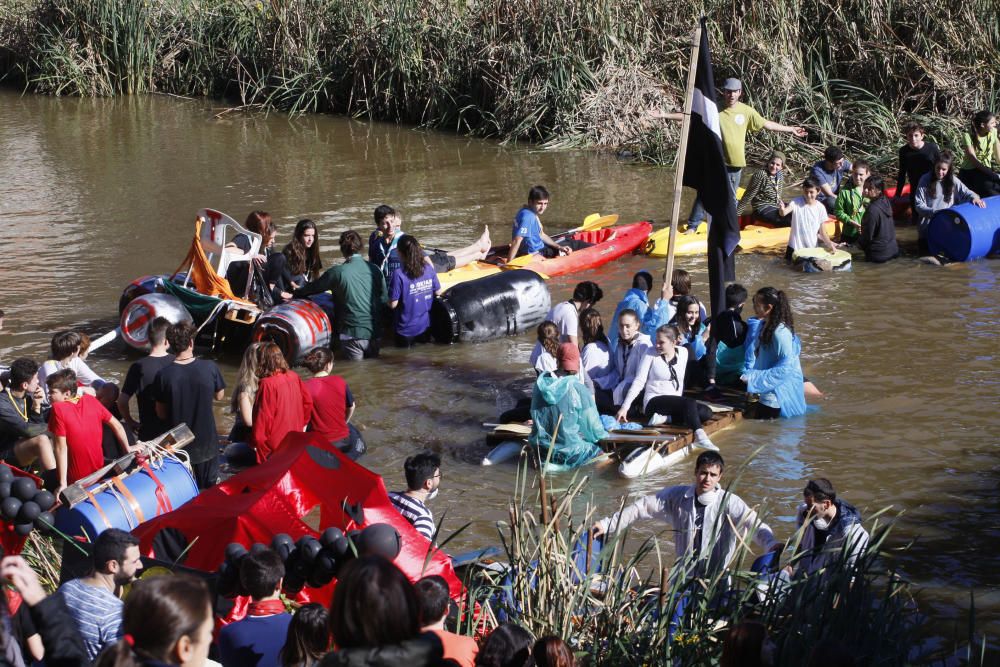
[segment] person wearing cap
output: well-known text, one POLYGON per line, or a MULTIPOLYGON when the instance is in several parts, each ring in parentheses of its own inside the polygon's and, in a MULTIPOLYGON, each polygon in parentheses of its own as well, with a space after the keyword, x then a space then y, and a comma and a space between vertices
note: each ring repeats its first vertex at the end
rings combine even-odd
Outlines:
MULTIPOLYGON (((676 309, 671 300, 674 295, 672 282, 664 280, 659 299, 651 306, 649 302, 649 294, 653 285, 653 277, 650 272, 643 270, 636 273, 633 278, 631 287, 617 306, 611 321, 617 323, 621 312, 628 309, 635 311, 640 319, 640 332, 652 337, 658 327, 670 321, 673 317, 676 309)), ((618 339, 617 326, 612 326, 608 333, 609 349, 612 355, 617 347, 618 339)))
POLYGON ((594 398, 578 375, 580 370, 580 351, 575 343, 563 342, 559 347, 557 354, 558 370, 543 373, 537 378, 533 391, 531 406, 532 430, 529 441, 537 450, 541 461, 568 467, 575 467, 585 464, 600 454, 601 450, 597 443, 608 435, 602 424, 594 398))
POLYGON ((867 547, 869 540, 869 535, 862 525, 862 517, 856 507, 838 498, 832 482, 824 477, 809 480, 803 491, 803 503, 798 507, 796 521, 798 529, 803 532, 791 566, 796 576, 807 576, 832 567, 852 568, 867 547))
MULTIPOLYGON (((734 199, 742 175, 742 171, 746 166, 745 146, 747 134, 765 130, 792 134, 802 139, 807 133, 804 128, 797 126, 788 126, 766 119, 750 106, 739 101, 742 94, 742 83, 737 78, 727 78, 722 87, 723 109, 718 113, 725 160, 734 199)), ((688 219, 688 232, 694 232, 706 213, 699 199, 696 199, 688 219)))
POLYGON ((764 167, 757 170, 752 174, 750 181, 737 207, 737 214, 741 216, 746 215, 752 212, 754 220, 778 226, 790 226, 790 216, 781 216, 779 209, 783 206, 782 195, 784 186, 785 170, 785 155, 779 151, 772 151, 764 167))

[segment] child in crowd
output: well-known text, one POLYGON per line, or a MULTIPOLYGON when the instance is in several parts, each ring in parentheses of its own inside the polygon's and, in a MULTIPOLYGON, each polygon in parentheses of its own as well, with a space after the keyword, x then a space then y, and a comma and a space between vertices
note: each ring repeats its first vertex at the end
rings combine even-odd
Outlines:
POLYGON ((355 461, 366 452, 366 446, 358 431, 349 423, 355 411, 356 403, 353 394, 344 379, 340 376, 332 374, 334 363, 333 353, 326 347, 315 347, 306 354, 303 365, 313 373, 313 377, 305 381, 306 388, 314 401, 309 422, 309 431, 317 433, 355 461))
POLYGON ((828 214, 833 214, 837 196, 845 178, 852 170, 852 163, 845 158, 842 149, 836 146, 829 146, 824 150, 824 159, 814 164, 809 175, 814 179, 820 190, 817 199, 826 209, 828 214))
POLYGON ((835 221, 835 234, 834 239, 849 244, 856 243, 861 233, 861 221, 865 211, 866 202, 863 190, 863 186, 870 173, 869 164, 863 160, 858 160, 852 168, 848 184, 841 189, 837 197, 834 209, 835 221))
POLYGON ((747 323, 742 320, 741 313, 748 295, 747 290, 742 285, 735 283, 727 286, 725 290, 726 309, 712 319, 707 345, 705 368, 708 392, 712 392, 718 379, 720 383, 727 384, 737 380, 742 371, 744 358, 744 345, 747 335, 747 323))
POLYGON ((753 300, 755 313, 763 323, 756 340, 747 340, 746 345, 754 345, 755 351, 754 367, 741 378, 747 383, 747 392, 759 395, 755 411, 750 411, 749 417, 760 419, 787 418, 803 414, 806 409, 803 380, 800 362, 801 342, 794 332, 793 316, 790 304, 784 292, 771 287, 759 289, 753 300))
POLYGON ((787 226, 791 223, 789 217, 780 215, 779 208, 782 202, 781 196, 783 192, 785 175, 785 155, 778 151, 773 151, 769 157, 766 165, 753 173, 749 183, 737 206, 737 214, 741 216, 752 212, 754 220, 760 222, 777 226, 787 226))
POLYGON ((1000 143, 997 131, 997 118, 991 111, 979 111, 972 119, 970 131, 963 133, 964 159, 959 175, 966 185, 983 198, 1000 194, 1000 143))
POLYGON ((46 378, 57 370, 68 369, 73 370, 79 383, 81 392, 93 394, 106 382, 93 371, 80 356, 82 341, 80 334, 74 331, 69 330, 56 333, 51 340, 50 347, 53 358, 43 363, 38 372, 39 380, 48 399, 46 378))
POLYGON ((835 247, 824 228, 824 223, 828 216, 826 208, 818 200, 820 192, 820 184, 811 176, 805 179, 802 184, 802 196, 794 199, 780 208, 782 215, 791 214, 791 228, 788 245, 785 255, 786 261, 791 261, 795 250, 814 248, 821 244, 831 253, 835 252, 835 247))
POLYGON ((963 203, 972 203, 981 208, 985 208, 985 202, 962 182, 954 173, 954 155, 946 150, 941 152, 932 169, 920 179, 914 190, 914 205, 917 218, 919 238, 922 250, 926 250, 926 235, 930 220, 937 211, 963 203))
POLYGON ((904 145, 900 147, 898 155, 898 163, 899 167, 896 188, 896 201, 903 200, 902 190, 908 181, 910 188, 910 192, 906 199, 910 204, 912 211, 912 218, 915 223, 920 218, 915 209, 915 195, 920 179, 932 170, 940 155, 939 147, 935 142, 925 141, 925 129, 919 122, 911 121, 904 125, 903 129, 904 145))
MULTIPOLYGON (((692 282, 689 272, 683 269, 674 269, 671 278, 671 284, 672 296, 669 297, 669 304, 674 310, 671 319, 676 316, 677 310, 677 305, 680 299, 685 296, 692 296, 699 303, 700 315, 703 321, 707 319, 707 312, 703 304, 691 293, 692 287, 692 282)), ((646 335, 652 336, 655 332, 655 330, 646 335)))
POLYGON ((861 235, 857 243, 865 252, 866 261, 876 263, 883 263, 899 256, 899 250, 897 242, 891 204, 885 193, 884 181, 880 175, 872 174, 864 184, 864 194, 870 202, 864 215, 861 235))
POLYGON ((694 297, 689 295, 679 298, 677 314, 670 323, 676 326, 678 331, 677 344, 687 349, 687 368, 685 374, 686 386, 703 386, 705 378, 702 362, 706 352, 705 342, 708 338, 709 332, 701 317, 700 305, 694 297))
POLYGON ((52 406, 48 424, 53 435, 58 483, 56 494, 69 485, 103 467, 104 459, 102 444, 104 424, 112 429, 123 454, 131 450, 124 427, 96 398, 87 394, 77 395, 77 377, 71 369, 63 369, 50 374, 46 381, 52 406))

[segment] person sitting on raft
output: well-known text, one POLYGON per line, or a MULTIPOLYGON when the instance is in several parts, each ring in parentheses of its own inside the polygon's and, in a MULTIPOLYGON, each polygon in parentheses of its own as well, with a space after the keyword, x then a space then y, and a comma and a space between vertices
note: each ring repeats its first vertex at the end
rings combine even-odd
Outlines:
POLYGON ((347 383, 341 376, 332 374, 334 359, 332 352, 326 347, 315 347, 304 356, 303 365, 313 373, 313 377, 305 381, 305 387, 313 399, 311 414, 309 420, 309 431, 316 433, 353 460, 360 458, 366 451, 366 446, 360 434, 350 422, 356 407, 356 401, 347 383))
POLYGON ((747 324, 742 318, 741 313, 748 295, 746 288, 736 282, 727 286, 725 290, 726 309, 713 318, 706 347, 705 365, 707 389, 710 393, 715 387, 717 379, 723 384, 735 382, 742 373, 744 358, 744 346, 747 335, 747 324))
POLYGON ((963 182, 981 197, 1000 195, 1000 141, 998 141, 997 118, 992 112, 984 110, 977 113, 972 119, 969 131, 963 133, 964 153, 964 160, 959 174, 963 182))
MULTIPOLYGON (((603 292, 599 285, 590 281, 584 281, 576 285, 571 299, 558 303, 550 308, 545 320, 552 321, 559 328, 560 342, 569 342, 578 345, 579 313, 588 308, 592 307, 603 298, 603 292)), ((530 358, 530 362, 534 367, 539 356, 544 350, 539 342, 534 348, 530 358)))
POLYGON ((434 301, 434 297, 441 294, 443 290, 433 266, 425 261, 424 252, 416 238, 411 235, 405 235, 398 243, 396 250, 401 260, 401 266, 393 270, 389 282, 389 307, 395 311, 395 321, 394 328, 397 347, 408 348, 417 343, 427 342, 430 338, 430 312, 434 301))
POLYGON ((291 240, 280 253, 271 252, 268 257, 267 269, 264 276, 269 287, 276 296, 275 301, 290 299, 292 290, 302 286, 319 276, 322 270, 318 229, 312 220, 302 219, 297 223, 291 240))
POLYGON ((512 238, 506 261, 510 262, 516 257, 527 254, 540 254, 548 259, 573 252, 575 246, 586 246, 571 239, 563 239, 558 243, 544 232, 539 217, 547 209, 550 199, 549 191, 544 186, 538 185, 530 189, 528 195, 528 203, 522 206, 515 217, 512 232, 512 238))
POLYGON ((834 209, 835 225, 835 234, 834 239, 849 244, 857 242, 861 234, 863 218, 867 202, 864 192, 864 184, 870 174, 870 168, 868 162, 859 159, 852 167, 849 183, 842 188, 838 194, 834 209))
POLYGON ((82 339, 79 333, 71 330, 57 332, 52 338, 50 344, 52 359, 48 360, 42 364, 38 371, 39 384, 47 402, 48 398, 47 376, 59 370, 66 369, 73 370, 78 380, 80 393, 87 393, 94 394, 106 381, 96 374, 79 355, 82 339))
POLYGON ((541 373, 536 381, 531 402, 532 431, 528 441, 538 449, 540 461, 568 467, 575 467, 585 464, 601 453, 597 443, 608 435, 603 426, 594 399, 578 376, 580 369, 580 353, 575 343, 561 343, 557 352, 558 371, 541 373))
MULTIPOLYGON (((407 235, 400 228, 402 223, 400 214, 392 207, 384 204, 377 207, 374 212, 376 230, 371 233, 368 242, 369 262, 380 269, 388 282, 391 278, 393 271, 401 266, 402 260, 396 251, 399 241, 407 235)), ((434 249, 423 251, 429 264, 433 266, 435 272, 444 273, 485 258, 491 246, 488 226, 476 242, 458 250, 448 251, 434 249)))
POLYGON ((678 334, 677 345, 684 347, 688 351, 685 378, 686 386, 704 386, 705 381, 704 358, 706 354, 706 342, 709 336, 709 329, 702 321, 699 301, 692 296, 684 296, 678 301, 677 312, 674 317, 669 323, 677 328, 678 334))
POLYGON ((885 193, 884 179, 879 174, 873 174, 864 182, 864 195, 870 201, 863 217, 861 235, 858 240, 858 245, 864 250, 866 260, 875 263, 883 263, 899 257, 900 253, 896 239, 895 226, 891 203, 885 193))
MULTIPOLYGON (((632 286, 618 304, 611 322, 617 322, 619 314, 624 310, 629 309, 634 310, 640 318, 641 324, 641 331, 647 335, 653 335, 658 327, 668 322, 674 315, 675 307, 671 300, 673 296, 673 286, 665 280, 662 286, 659 299, 651 306, 649 302, 649 294, 653 285, 653 277, 650 272, 643 270, 633 275, 632 286)), ((617 327, 612 327, 607 336, 610 351, 616 350, 618 340, 617 327)))
POLYGON ((614 413, 612 393, 618 382, 618 378, 609 344, 608 338, 605 334, 601 314, 596 309, 588 308, 580 314, 580 329, 583 345, 581 353, 582 372, 589 376, 594 386, 594 398, 600 412, 604 413, 614 413))
POLYGON ((985 208, 985 202, 956 176, 954 170, 954 155, 947 150, 941 152, 931 171, 924 175, 915 186, 914 203, 917 216, 918 234, 922 250, 926 248, 927 230, 931 219, 937 211, 964 203, 971 203, 981 208, 985 208))
POLYGON ((772 151, 765 166, 755 171, 752 175, 749 183, 737 206, 737 215, 744 216, 752 212, 753 220, 776 226, 789 226, 790 218, 779 213, 779 209, 782 204, 782 195, 784 187, 785 169, 784 171, 785 155, 779 151, 772 151))
POLYGON ((845 178, 852 170, 852 164, 845 157, 842 149, 836 146, 830 146, 825 149, 823 160, 814 164, 809 174, 817 183, 820 190, 817 199, 825 208, 828 215, 833 214, 836 200, 842 184, 845 178))
MULTIPOLYGON (((671 315, 671 319, 676 316, 678 301, 685 296, 691 296, 699 303, 700 315, 702 321, 707 320, 707 311, 704 305, 692 292, 692 283, 690 273, 683 269, 674 269, 671 278, 671 287, 672 295, 669 299, 669 303, 674 311, 671 315)), ((651 336, 655 334, 656 328, 647 334, 651 336)))
POLYGON ((786 261, 792 261, 794 251, 804 249, 814 248, 821 244, 832 254, 836 251, 836 247, 825 231, 824 224, 828 216, 826 208, 817 199, 820 192, 820 185, 813 177, 807 177, 802 184, 802 196, 794 199, 787 205, 783 205, 780 209, 782 215, 791 214, 791 227, 788 245, 785 255, 786 261))
POLYGON ((639 317, 635 310, 625 309, 619 313, 617 323, 619 334, 619 343, 613 354, 614 366, 618 381, 612 392, 612 403, 621 406, 636 376, 641 360, 653 346, 652 342, 649 336, 641 332, 639 317))
POLYGON ((748 417, 760 419, 788 418, 804 414, 806 409, 802 372, 800 362, 801 342, 794 332, 792 309, 785 293, 772 287, 763 287, 754 295, 753 303, 755 312, 762 324, 752 330, 758 333, 755 340, 747 337, 746 346, 754 345, 755 358, 753 369, 741 378, 746 382, 748 393, 760 395, 755 414, 748 413, 748 417))
POLYGON ((675 325, 663 325, 656 331, 656 347, 646 352, 641 359, 637 372, 625 398, 615 417, 618 422, 629 421, 629 410, 634 400, 643 393, 643 410, 646 422, 651 426, 667 423, 683 423, 694 430, 694 446, 708 450, 719 451, 703 428, 703 422, 711 418, 711 409, 691 398, 683 397, 685 371, 687 365, 688 349, 677 346, 678 331, 675 325))
POLYGON ((244 223, 244 228, 248 231, 261 236, 261 244, 257 255, 250 255, 252 242, 250 237, 243 233, 237 233, 224 248, 234 254, 226 272, 226 278, 234 294, 240 297, 253 295, 248 293, 248 283, 251 273, 251 266, 266 273, 269 256, 272 254, 276 230, 269 213, 258 210, 250 213, 244 223), (242 255, 236 254, 237 249, 242 255))

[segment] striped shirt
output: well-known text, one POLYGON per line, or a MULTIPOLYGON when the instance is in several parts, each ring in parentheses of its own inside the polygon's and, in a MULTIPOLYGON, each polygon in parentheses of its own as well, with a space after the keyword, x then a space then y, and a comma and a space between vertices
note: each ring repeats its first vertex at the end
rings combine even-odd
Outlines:
POLYGON ((778 207, 784 184, 784 170, 780 171, 773 177, 763 168, 753 173, 750 182, 738 204, 737 211, 738 215, 747 215, 754 209, 763 206, 769 206, 778 207))
POLYGON ((70 615, 72 616, 91 660, 94 660, 105 646, 117 641, 121 633, 123 602, 104 588, 88 585, 78 578, 64 583, 59 589, 70 615))
POLYGON ((402 492, 389 492, 389 497, 395 509, 421 534, 425 536, 428 540, 432 540, 435 530, 435 526, 431 512, 424 503, 402 492))

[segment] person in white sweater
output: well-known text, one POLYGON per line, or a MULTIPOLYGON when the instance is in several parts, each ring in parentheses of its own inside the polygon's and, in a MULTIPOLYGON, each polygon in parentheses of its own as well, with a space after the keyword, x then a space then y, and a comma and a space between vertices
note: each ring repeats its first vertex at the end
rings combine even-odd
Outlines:
POLYGON ((774 551, 782 547, 768 525, 759 519, 757 513, 736 495, 722 488, 719 483, 724 469, 724 461, 719 453, 708 451, 700 454, 696 461, 693 485, 667 487, 654 494, 645 496, 612 515, 597 522, 592 530, 596 538, 625 529, 636 520, 654 518, 671 524, 674 530, 675 552, 679 561, 689 556, 701 564, 708 564, 712 569, 728 567, 735 554, 738 540, 743 541, 751 531, 754 542, 765 550, 774 551))
POLYGON ((621 405, 635 377, 640 361, 653 346, 650 337, 640 331, 641 323, 636 311, 631 309, 624 309, 619 314, 617 323, 619 334, 619 341, 613 356, 614 365, 618 380, 612 392, 612 399, 615 405, 621 405))
POLYGON ((718 451, 718 447, 712 442, 703 428, 703 421, 711 418, 711 410, 694 399, 683 396, 685 370, 687 365, 688 349, 676 345, 679 334, 676 325, 663 325, 656 330, 656 348, 647 350, 641 358, 634 378, 616 416, 619 422, 627 421, 630 408, 637 397, 643 394, 643 410, 647 423, 652 426, 667 423, 683 423, 694 429, 695 437, 694 445, 704 449, 718 451))

